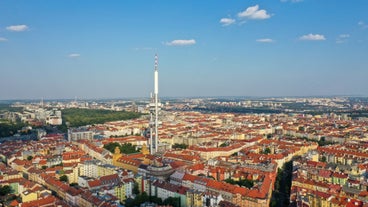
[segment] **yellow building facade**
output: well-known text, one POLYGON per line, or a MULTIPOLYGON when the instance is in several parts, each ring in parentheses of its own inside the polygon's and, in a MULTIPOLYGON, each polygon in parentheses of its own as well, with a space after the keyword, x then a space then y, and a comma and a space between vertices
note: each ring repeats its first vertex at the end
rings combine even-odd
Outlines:
POLYGON ((21 193, 22 202, 28 202, 33 201, 38 199, 37 193, 36 192, 32 192, 32 191, 27 190, 21 193))

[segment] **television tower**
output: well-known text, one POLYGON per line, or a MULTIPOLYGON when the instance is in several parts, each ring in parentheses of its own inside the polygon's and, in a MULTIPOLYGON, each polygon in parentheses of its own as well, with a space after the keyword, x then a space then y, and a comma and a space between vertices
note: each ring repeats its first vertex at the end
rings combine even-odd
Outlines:
POLYGON ((151 118, 150 123, 150 153, 153 154, 157 152, 158 150, 158 138, 159 140, 158 131, 158 127, 160 123, 158 119, 158 116, 161 105, 158 100, 158 57, 156 53, 155 57, 154 74, 154 91, 153 98, 151 94, 151 96, 150 111, 151 118), (152 132, 152 128, 154 128, 155 135, 153 140, 152 132))

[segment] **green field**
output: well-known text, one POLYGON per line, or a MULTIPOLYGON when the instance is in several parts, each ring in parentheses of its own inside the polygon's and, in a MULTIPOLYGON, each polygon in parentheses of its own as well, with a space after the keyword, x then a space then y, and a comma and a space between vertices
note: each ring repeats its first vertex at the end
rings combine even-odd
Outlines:
POLYGON ((95 124, 101 124, 106 122, 122 120, 126 120, 138 118, 142 115, 140 113, 121 111, 100 110, 98 109, 64 109, 62 111, 63 125, 68 121, 71 127, 76 127, 95 124))

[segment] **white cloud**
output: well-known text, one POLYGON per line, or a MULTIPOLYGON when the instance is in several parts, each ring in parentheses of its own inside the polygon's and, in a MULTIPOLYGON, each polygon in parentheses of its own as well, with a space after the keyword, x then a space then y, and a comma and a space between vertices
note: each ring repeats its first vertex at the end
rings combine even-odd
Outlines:
POLYGON ((70 58, 77 58, 81 56, 80 54, 76 53, 72 53, 67 56, 70 58))
POLYGON ((363 21, 359 21, 358 24, 362 29, 364 29, 368 28, 368 25, 363 21))
POLYGON ((280 0, 281 2, 285 2, 298 3, 304 1, 302 0, 280 0))
POLYGON ((9 40, 8 39, 1 37, 0 38, 0 42, 4 42, 9 40))
POLYGON ((220 18, 220 22, 223 26, 227 26, 235 23, 236 20, 235 19, 227 18, 222 18, 221 20, 220 18))
POLYGON ((244 20, 242 22, 241 20, 238 24, 238 25, 242 25, 246 23, 248 21, 244 20))
POLYGON ((185 46, 192 45, 196 44, 196 41, 193 39, 189 39, 187 40, 174 40, 170 42, 166 42, 165 44, 169 46, 185 46))
POLYGON ((308 35, 304 35, 299 38, 300 40, 304 40, 317 41, 325 40, 327 39, 323 36, 325 35, 317 34, 306 34, 308 35))
POLYGON ((348 34, 340 34, 336 39, 336 43, 342 43, 346 42, 346 40, 351 36, 348 34))
POLYGON ((268 14, 266 10, 262 9, 260 11, 259 6, 260 5, 256 5, 254 6, 248 7, 247 9, 242 12, 238 13, 238 17, 240 18, 257 19, 267 19, 271 17, 272 16, 268 14))
POLYGON ((340 33, 339 38, 349 38, 351 36, 348 34, 341 34, 340 33))
POLYGON ((141 50, 146 51, 155 50, 155 48, 148 47, 144 47, 140 48, 138 47, 133 49, 138 51, 141 50))
POLYGON ((269 38, 264 38, 262 39, 258 39, 255 41, 265 43, 270 43, 274 42, 274 40, 269 38))
POLYGON ((26 25, 12 25, 5 28, 9 31, 20 32, 28 30, 30 28, 26 25))

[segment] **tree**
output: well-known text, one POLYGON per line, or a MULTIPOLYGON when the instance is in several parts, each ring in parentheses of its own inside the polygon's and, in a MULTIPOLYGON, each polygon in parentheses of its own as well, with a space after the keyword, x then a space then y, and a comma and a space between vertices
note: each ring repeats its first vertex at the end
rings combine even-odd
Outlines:
POLYGON ((322 162, 326 162, 327 160, 326 156, 322 156, 321 159, 322 162))
POLYGON ((187 146, 189 145, 176 143, 172 145, 172 148, 177 149, 186 149, 189 147, 187 146))
POLYGON ((28 162, 29 161, 33 159, 33 155, 32 157, 31 155, 27 157, 28 162))
POLYGON ((231 154, 231 157, 238 156, 238 152, 234 152, 236 153, 231 154))
POLYGON ((133 190, 133 194, 137 195, 141 192, 139 190, 139 186, 137 182, 134 182, 133 190))
POLYGON ((116 147, 119 147, 120 149, 121 145, 119 143, 115 142, 110 142, 112 143, 108 143, 104 145, 104 148, 112 153, 114 153, 116 147))
POLYGON ((249 189, 253 187, 254 185, 254 181, 252 180, 246 179, 242 180, 244 179, 240 179, 238 182, 240 186, 243 186, 249 188, 249 189))
POLYGON ((236 181, 232 180, 234 179, 229 178, 227 179, 225 179, 224 182, 234 185, 236 184, 236 181))
POLYGON ((43 166, 41 167, 43 170, 47 169, 47 166, 43 166))
POLYGON ((218 147, 226 147, 230 145, 228 142, 225 142, 223 143, 218 147))
POLYGON ((254 182, 253 180, 245 179, 241 179, 238 181, 236 181, 230 178, 223 180, 227 183, 234 185, 245 186, 243 187, 252 188, 254 186, 254 182))
POLYGON ((277 205, 277 201, 275 200, 271 200, 270 207, 276 207, 277 205))
POLYGON ((134 207, 135 206, 134 203, 135 200, 131 198, 127 198, 125 201, 125 206, 128 207, 134 207))
POLYGON ((175 197, 169 197, 165 199, 163 203, 165 205, 170 205, 176 207, 180 207, 180 198, 178 197, 173 198, 175 197))
POLYGON ((143 193, 136 196, 134 203, 136 206, 140 206, 139 205, 148 201, 149 201, 149 197, 146 192, 143 192, 143 193))
POLYGON ((22 129, 27 124, 20 122, 16 121, 18 122, 10 122, 0 123, 0 137, 5 137, 12 136, 17 133, 17 131, 22 129))
POLYGON ((114 153, 116 147, 119 147, 121 152, 122 153, 126 154, 130 154, 139 152, 140 151, 136 150, 136 146, 131 144, 132 143, 125 143, 122 145, 116 142, 112 142, 104 145, 104 148, 108 150, 112 153, 114 153))
POLYGON ((140 152, 136 150, 136 146, 131 144, 132 143, 124 143, 121 147, 121 152, 125 154, 130 154, 140 152))
POLYGON ((333 144, 335 143, 332 141, 327 141, 325 137, 321 137, 319 141, 318 140, 318 144, 319 146, 323 146, 333 144))
POLYGON ((266 147, 268 148, 266 148, 260 153, 263 154, 270 154, 271 152, 270 148, 266 147))
POLYGON ((10 194, 12 191, 11 187, 8 185, 4 185, 6 186, 1 186, 0 189, 0 196, 4 196, 10 194))
POLYGON ((143 194, 138 194, 134 199, 130 198, 127 198, 125 201, 125 206, 128 207, 140 206, 140 204, 144 203, 148 201, 149 201, 149 197, 146 192, 141 193, 143 194))
POLYGON ((208 176, 206 177, 214 180, 216 180, 215 177, 211 176, 208 176))
POLYGON ((156 196, 149 196, 149 201, 159 205, 162 205, 163 202, 162 199, 156 196))
POLYGON ((68 182, 68 177, 65 175, 61 175, 63 176, 60 176, 59 180, 63 182, 68 182))

